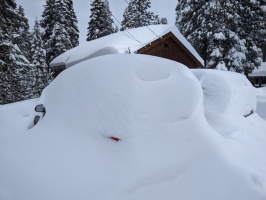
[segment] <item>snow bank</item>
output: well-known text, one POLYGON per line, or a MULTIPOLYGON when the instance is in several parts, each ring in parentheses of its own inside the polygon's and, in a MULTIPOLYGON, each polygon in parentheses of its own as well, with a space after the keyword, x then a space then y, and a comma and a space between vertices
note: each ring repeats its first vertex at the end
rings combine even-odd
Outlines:
POLYGON ((262 87, 260 88, 256 88, 256 94, 258 98, 266 98, 266 87, 262 87))
POLYGON ((204 101, 205 113, 219 112, 224 114, 231 115, 237 115, 244 116, 250 114, 251 111, 256 111, 256 93, 255 89, 247 79, 244 75, 238 73, 222 71, 218 70, 209 70, 206 69, 202 70, 191 70, 198 79, 201 82, 204 94, 204 101))
MULTIPOLYGON (((200 83, 187 67, 176 62, 156 57, 140 55, 108 55, 85 61, 61 73, 45 90, 37 102, 27 102, 0 107, 1 118, 6 116, 10 119, 15 113, 23 128, 11 127, 11 120, 0 133, 0 199, 11 200, 71 200, 75 199, 112 200, 148 199, 159 200, 166 199, 207 200, 239 199, 244 200, 263 200, 266 196, 266 174, 265 170, 266 158, 266 128, 262 119, 254 114, 245 119, 243 110, 226 107, 223 103, 210 105, 213 107, 222 105, 228 113, 234 113, 232 122, 223 117, 223 112, 216 112, 215 124, 210 121, 211 127, 204 116, 203 93, 200 83), (17 109, 25 106, 24 113, 33 120, 35 114, 33 110, 34 106, 42 103, 46 108, 46 114, 37 125, 30 129, 24 130, 33 122, 19 120, 25 118, 17 109), (243 127, 235 126, 243 122, 243 127)), ((244 90, 239 82, 237 89, 244 90)), ((213 76, 211 82, 215 82, 217 77, 213 76)), ((242 78, 236 79, 242 82, 242 78)))
MULTIPOLYGON (((252 180, 249 185, 259 192, 263 196, 257 197, 251 196, 249 197, 236 195, 235 190, 231 190, 231 196, 224 197, 220 199, 265 199, 266 195, 265 185, 266 181, 266 170, 265 166, 266 162, 266 122, 255 112, 249 116, 243 117, 252 110, 256 112, 256 90, 245 77, 245 76, 231 72, 226 72, 214 70, 193 70, 193 72, 201 82, 204 94, 204 99, 205 115, 208 122, 224 139, 224 144, 220 146, 220 150, 226 158, 238 168, 243 170, 242 178, 244 178, 243 182, 250 180, 252 180)), ((221 167, 218 163, 217 168, 221 167)), ((218 199, 220 198, 209 198, 212 199, 218 199)), ((233 173, 231 177, 234 177, 233 173)))
MULTIPOLYGON (((115 56, 106 56, 102 58, 94 59, 90 62, 82 63, 76 68, 67 72, 67 75, 60 76, 49 86, 49 90, 45 91, 39 102, 45 104, 47 111, 47 118, 51 118, 51 123, 55 123, 61 126, 60 122, 55 122, 64 112, 65 114, 63 123, 80 127, 80 124, 77 125, 73 118, 79 117, 80 120, 95 121, 102 121, 102 112, 107 118, 111 117, 114 122, 113 115, 120 118, 123 115, 131 113, 132 115, 137 112, 136 116, 131 116, 134 118, 144 117, 151 112, 155 113, 148 118, 151 122, 162 123, 167 119, 174 123, 191 117, 201 102, 202 96, 200 85, 197 80, 189 70, 184 66, 175 62, 150 56, 117 55, 115 56), (193 91, 194 98, 188 98, 192 95, 187 93, 188 89, 193 91), (76 108, 75 103, 82 108, 82 112, 76 108), (121 107, 130 109, 130 112, 125 112, 121 107), (183 98, 178 97, 175 93, 179 93, 183 98), (168 113, 165 120, 164 113, 168 113), (168 88, 167 85, 174 85, 168 88), (146 98, 151 101, 145 101, 146 98), (87 110, 91 113, 89 116, 87 110), (72 89, 74 85, 76 89, 72 89), (162 106, 158 107, 159 103, 162 106)), ((121 125, 128 123, 122 123, 117 129, 122 128, 121 125)), ((113 124, 110 124, 110 128, 114 129, 113 124)), ((115 134, 121 131, 113 130, 115 134)))
POLYGON ((5 194, 11 194, 16 198, 23 200, 50 199, 110 199, 111 194, 123 193, 127 191, 133 192, 139 188, 145 187, 167 181, 183 173, 198 159, 211 150, 213 145, 219 142, 219 137, 209 133, 211 130, 204 119, 202 103, 203 97, 200 84, 188 68, 176 62, 155 57, 139 55, 115 55, 95 58, 81 63, 63 72, 46 88, 37 104, 43 104, 46 108, 46 114, 36 126, 29 130, 16 135, 17 139, 7 136, 1 139, 1 146, 0 185, 2 198, 5 194), (112 141, 111 137, 119 138, 120 142, 112 141))
POLYGON ((261 63, 261 65, 258 69, 254 69, 252 73, 248 75, 252 77, 253 76, 266 76, 266 62, 262 62, 264 63, 261 63))
POLYGON ((262 87, 260 88, 256 88, 257 102, 257 111, 260 116, 264 119, 266 120, 266 87, 262 87))
POLYGON ((125 31, 119 32, 91 41, 67 51, 56 58, 51 62, 50 66, 52 67, 64 64, 67 68, 85 60, 93 58, 99 56, 110 54, 118 54, 133 53, 142 48, 148 45, 155 40, 161 37, 170 32, 172 32, 176 37, 199 61, 203 66, 203 60, 192 46, 184 37, 179 31, 177 27, 173 26, 165 25, 154 25, 147 27, 142 27, 133 29, 129 29, 125 31))
POLYGON ((4 134, 6 132, 3 130, 9 130, 9 134, 12 130, 17 131, 25 131, 29 129, 29 128, 33 126, 33 122, 32 117, 35 113, 34 108, 38 99, 31 99, 33 100, 28 100, 10 104, 4 105, 0 105, 0 128, 1 126, 0 134, 4 134))

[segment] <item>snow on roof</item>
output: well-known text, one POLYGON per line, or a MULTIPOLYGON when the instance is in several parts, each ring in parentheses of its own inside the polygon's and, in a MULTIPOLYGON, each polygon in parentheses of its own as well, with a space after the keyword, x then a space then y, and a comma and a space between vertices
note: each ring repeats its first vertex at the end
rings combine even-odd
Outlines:
POLYGON ((129 29, 125 31, 109 35, 86 43, 72 49, 62 54, 54 59, 50 64, 51 67, 54 67, 62 65, 66 65, 67 68, 72 66, 78 63, 91 58, 109 54, 116 54, 133 53, 157 39, 161 37, 170 32, 172 32, 179 41, 195 56, 202 65, 205 65, 203 60, 192 46, 184 37, 179 31, 176 26, 162 25, 153 25, 148 27, 142 27, 133 29, 129 29))
POLYGON ((260 67, 258 69, 254 69, 253 72, 248 76, 266 76, 266 62, 265 62, 263 63, 262 63, 260 67))

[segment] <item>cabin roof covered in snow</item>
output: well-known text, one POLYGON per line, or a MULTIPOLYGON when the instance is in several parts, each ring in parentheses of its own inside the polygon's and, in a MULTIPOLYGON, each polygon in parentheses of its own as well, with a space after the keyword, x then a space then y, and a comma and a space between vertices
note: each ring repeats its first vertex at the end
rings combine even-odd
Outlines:
POLYGON ((253 72, 248 76, 266 76, 266 62, 263 62, 259 68, 258 69, 254 69, 253 72))
POLYGON ((129 29, 125 31, 118 32, 86 43, 67 51, 54 59, 50 64, 50 67, 55 68, 59 66, 65 65, 67 68, 85 60, 96 57, 109 54, 115 54, 134 53, 138 50, 148 45, 155 40, 162 37, 170 32, 181 42, 188 51, 192 53, 199 62, 204 66, 204 62, 203 60, 192 46, 184 37, 179 31, 176 26, 162 25, 152 25, 152 26, 129 29))

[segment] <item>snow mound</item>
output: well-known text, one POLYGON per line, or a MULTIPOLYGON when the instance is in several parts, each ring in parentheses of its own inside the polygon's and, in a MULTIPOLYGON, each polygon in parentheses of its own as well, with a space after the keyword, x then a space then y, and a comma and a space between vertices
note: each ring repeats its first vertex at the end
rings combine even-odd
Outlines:
MULTIPOLYGON (((82 63, 73 69, 66 70, 63 75, 56 78, 42 96, 40 102, 46 106, 47 112, 47 118, 51 118, 51 121, 58 121, 62 112, 66 112, 63 123, 74 126, 80 126, 80 124, 73 123, 73 118, 79 118, 80 120, 95 121, 111 120, 115 122, 115 117, 129 114, 119 107, 129 108, 132 116, 124 116, 123 121, 129 117, 134 118, 139 118, 144 117, 153 113, 147 120, 158 123, 171 122, 177 122, 180 120, 190 118, 202 101, 202 93, 200 85, 197 80, 189 70, 184 66, 176 62, 149 56, 127 55, 111 55, 100 58, 96 58, 91 61, 82 63), (77 110, 73 102, 76 102, 83 111, 77 110), (189 90, 194 96, 186 92, 189 90), (73 85, 78 88, 73 90, 73 85), (174 95, 178 93, 181 97, 174 95), (165 114, 167 112, 167 119, 165 114), (104 113, 104 119, 102 113, 104 113)), ((120 123, 120 125, 116 124, 112 124, 108 125, 111 129, 116 129, 127 123, 120 123)), ((114 130, 111 132, 118 133, 122 131, 114 130)))
MULTIPOLYGON (((0 141, 0 199, 11 200, 71 200, 75 199, 82 200, 134 200, 138 199, 169 200, 179 199, 194 200, 202 199, 223 200, 227 199, 256 200, 265 199, 266 193, 266 155, 266 127, 263 121, 256 113, 246 118, 241 115, 230 115, 223 118, 224 112, 215 112, 215 121, 207 121, 204 115, 202 86, 190 70, 182 64, 162 58, 140 55, 109 55, 94 58, 76 65, 62 72, 44 91, 39 99, 0 107, 0 117, 7 117, 6 126, 0 121, 0 141), (36 126, 27 130, 24 128, 30 126, 36 113, 32 110, 36 104, 44 104, 46 113, 36 126), (21 122, 20 126, 11 128, 13 114, 17 115, 16 121, 21 122)), ((217 82, 217 77, 209 73, 209 83, 217 82)), ((244 91, 241 85, 235 88, 237 94, 244 91)), ((210 106, 224 106, 225 102, 210 106)), ((233 79, 228 73, 224 78, 233 79)), ((235 82, 243 80, 237 76, 235 82)), ((213 96, 221 90, 215 89, 213 96)), ((233 94, 224 89, 228 93, 226 97, 233 94)))
POLYGON ((266 120, 266 87, 262 87, 260 88, 256 88, 257 102, 257 110, 259 111, 257 111, 260 116, 264 119, 266 120))
POLYGON ((219 137, 208 125, 204 117, 203 108, 203 97, 201 86, 196 78, 187 67, 176 62, 156 57, 140 55, 108 55, 85 61, 66 70, 57 77, 45 90, 36 104, 43 104, 46 109, 46 115, 34 127, 27 131, 19 131, 11 137, 9 134, 0 134, 1 157, 0 174, 0 198, 7 196, 19 197, 19 200, 28 200, 63 199, 67 200, 80 199, 124 199, 129 198, 140 188, 144 188, 174 179, 189 169, 195 161, 212 151, 215 145, 219 144, 219 137), (128 193, 126 198, 119 196, 128 193))
POLYGON ((222 198, 220 199, 265 199, 266 193, 265 187, 266 179, 266 167, 265 169, 266 158, 265 154, 266 150, 266 123, 256 112, 256 90, 249 82, 244 75, 239 74, 232 72, 227 72, 212 70, 193 70, 193 72, 201 82, 203 88, 204 96, 205 115, 208 122, 214 130, 224 138, 224 143, 221 147, 224 156, 233 163, 240 169, 244 171, 243 176, 247 180, 251 181, 249 184, 256 190, 263 195, 259 198, 252 195, 249 197, 245 195, 236 197, 236 193, 232 191, 232 197, 222 198), (250 113, 251 109, 254 113, 250 113))
POLYGON ((262 98, 266 98, 266 87, 262 87, 260 88, 256 88, 256 93, 257 97, 262 98))
POLYGON ((255 89, 244 75, 237 73, 208 69, 202 70, 191 70, 198 79, 201 82, 204 94, 204 103, 205 113, 217 112, 229 115, 239 115, 243 116, 247 115, 251 113, 251 111, 256 111, 256 91, 255 89))
POLYGON ((261 65, 258 69, 256 68, 253 70, 251 74, 248 75, 252 77, 253 76, 266 76, 266 62, 262 62, 264 63, 261 63, 261 65))
POLYGON ((31 99, 33 100, 28 100, 10 104, 4 105, 0 105, 0 125, 1 129, 0 133, 4 134, 4 130, 9 130, 9 134, 12 130, 18 130, 25 131, 29 129, 29 128, 33 126, 33 117, 36 113, 34 112, 34 108, 38 99, 31 99))

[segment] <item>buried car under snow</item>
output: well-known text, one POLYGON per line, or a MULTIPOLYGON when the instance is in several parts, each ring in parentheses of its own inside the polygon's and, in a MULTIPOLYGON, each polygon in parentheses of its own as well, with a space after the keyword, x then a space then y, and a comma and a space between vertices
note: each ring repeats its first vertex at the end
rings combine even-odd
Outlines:
MULTIPOLYGON (((206 91, 213 91, 208 100, 203 96, 202 85, 188 68, 176 62, 151 56, 135 55, 110 55, 96 58, 83 62, 64 71, 46 88, 40 98, 25 107, 35 112, 30 115, 23 115, 20 120, 31 117, 31 122, 36 113, 33 106, 41 104, 45 105, 46 115, 32 129, 5 129, 0 135, 0 199, 19 200, 87 199, 100 200, 126 200, 145 199, 162 200, 187 199, 185 200, 204 199, 221 200, 228 199, 255 200, 266 199, 266 190, 264 186, 266 157, 266 129, 256 113, 246 118, 242 115, 246 113, 226 106, 226 102, 232 103, 234 92, 216 93, 221 96, 222 103, 212 103, 219 81, 206 91), (206 120, 205 115, 210 113, 212 109, 204 112, 205 106, 217 110, 215 124, 206 120), (215 106, 223 106, 225 112, 215 106), (116 142, 111 138, 120 138, 116 142)), ((246 98, 252 96, 248 91, 246 98)), ((225 72, 223 78, 227 77, 225 72)))

